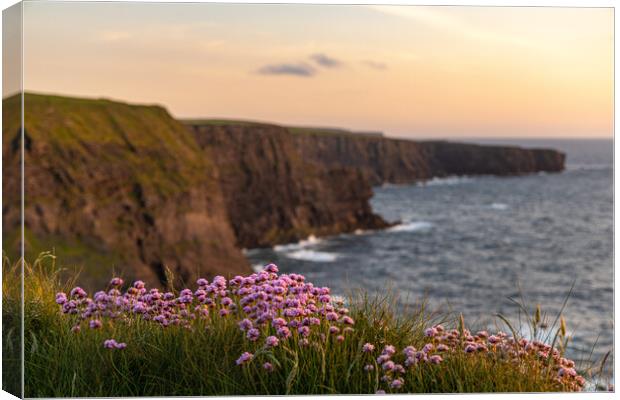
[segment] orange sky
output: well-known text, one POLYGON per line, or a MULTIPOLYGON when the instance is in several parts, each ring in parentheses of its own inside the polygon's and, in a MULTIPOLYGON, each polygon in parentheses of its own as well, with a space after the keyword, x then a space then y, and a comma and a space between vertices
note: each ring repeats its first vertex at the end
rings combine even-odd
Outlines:
POLYGON ((363 130, 381 130, 390 135, 416 137, 611 137, 613 126, 613 9, 468 7, 277 5, 29 2, 24 4, 25 90, 117 99, 133 102, 164 104, 176 117, 221 117, 270 121, 286 124, 333 126, 363 130))

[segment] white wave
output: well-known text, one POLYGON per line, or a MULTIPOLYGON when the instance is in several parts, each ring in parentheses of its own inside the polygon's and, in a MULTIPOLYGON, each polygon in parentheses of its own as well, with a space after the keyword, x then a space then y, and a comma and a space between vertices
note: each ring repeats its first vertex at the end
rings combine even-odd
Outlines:
POLYGON ((296 243, 292 243, 274 246, 273 249, 278 252, 285 252, 292 251, 305 248, 316 245, 322 242, 322 240, 318 238, 311 234, 307 239, 304 239, 296 243))
POLYGON ((262 271, 267 264, 260 263, 258 264, 254 264, 250 267, 252 268, 254 272, 258 273, 262 271))
POLYGON ((388 229, 388 231, 399 232, 408 232, 425 231, 430 229, 434 226, 432 223, 424 221, 415 221, 409 222, 399 224, 388 229))
POLYGON ((460 184, 467 183, 474 179, 470 177, 448 176, 450 177, 438 178, 434 178, 428 181, 419 183, 422 186, 433 186, 452 185, 456 185, 460 184))
POLYGON ((294 259, 315 262, 332 262, 336 261, 339 255, 334 253, 330 253, 310 250, 302 249, 286 254, 286 257, 294 259))
POLYGON ((384 182, 379 186, 382 188, 400 188, 410 186, 413 184, 411 183, 396 183, 384 182))
POLYGON ((502 203, 491 203, 489 207, 496 210, 506 210, 510 207, 506 204, 502 203))

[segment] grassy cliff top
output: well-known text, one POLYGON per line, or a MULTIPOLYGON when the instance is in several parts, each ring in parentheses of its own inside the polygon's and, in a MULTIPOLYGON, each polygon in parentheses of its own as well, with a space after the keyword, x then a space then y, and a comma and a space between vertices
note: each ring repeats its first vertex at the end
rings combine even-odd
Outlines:
POLYGON ((384 137, 382 132, 367 131, 362 132, 352 131, 340 128, 321 127, 301 126, 288 126, 265 122, 245 120, 225 119, 217 118, 219 119, 181 119, 180 121, 186 125, 201 126, 264 126, 262 127, 277 126, 286 129, 292 134, 300 135, 333 136, 347 135, 369 137, 384 137))
MULTIPOLYGON (((166 109, 158 105, 135 105, 104 99, 86 99, 44 94, 24 93, 24 119, 26 142, 38 156, 31 158, 31 163, 45 162, 78 173, 80 169, 99 166, 108 162, 119 168, 126 168, 139 182, 156 187, 162 191, 178 190, 196 182, 209 166, 209 162, 202 153, 193 136, 184 125, 172 117, 166 109)), ((4 117, 3 132, 5 149, 11 148, 9 144, 19 136, 21 97, 16 95, 3 100, 3 113, 4 117)))

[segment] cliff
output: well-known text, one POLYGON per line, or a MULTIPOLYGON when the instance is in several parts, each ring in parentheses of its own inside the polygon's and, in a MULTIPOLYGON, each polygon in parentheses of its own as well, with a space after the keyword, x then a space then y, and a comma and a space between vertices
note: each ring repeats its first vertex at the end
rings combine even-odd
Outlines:
POLYGON ((311 163, 303 160, 287 128, 271 125, 233 123, 220 124, 194 122, 188 124, 201 148, 211 155, 213 162, 218 166, 220 183, 224 196, 229 217, 236 235, 238 246, 246 248, 261 247, 300 240, 312 235, 321 236, 353 231, 357 229, 376 229, 388 226, 386 222, 372 212, 369 201, 373 193, 371 187, 359 169, 339 165, 329 166, 323 163, 311 163))
MULTIPOLYGON (((109 278, 111 265, 128 276, 153 283, 165 280, 164 266, 170 267, 179 279, 188 283, 198 276, 231 275, 248 272, 250 268, 240 249, 294 241, 313 235, 327 235, 389 226, 370 209, 371 187, 360 170, 338 166, 330 167, 303 162, 286 128, 250 124, 226 125, 189 130, 160 106, 139 106, 110 101, 27 94, 25 98, 25 219, 27 259, 32 261, 37 252, 54 248, 65 261, 88 267, 81 275, 94 283, 109 278)), ((3 149, 5 207, 3 211, 4 248, 14 260, 19 252, 19 223, 20 148, 19 97, 4 99, 3 149)))
MULTIPOLYGON (((81 275, 93 278, 108 279, 111 265, 127 277, 138 278, 154 283, 164 280, 164 265, 170 267, 180 280, 191 281, 199 274, 231 274, 249 272, 249 265, 235 244, 234 233, 228 221, 223 197, 217 181, 215 167, 183 125, 171 117, 166 110, 158 106, 137 106, 104 100, 90 100, 28 94, 25 98, 25 221, 27 258, 31 261, 38 251, 54 247, 72 262, 89 266, 81 275)), ((9 119, 3 126, 3 164, 8 165, 19 164, 19 121, 9 119)), ((19 207, 5 206, 3 210, 4 248, 15 256, 15 241, 19 228, 19 207)), ((8 116, 19 115, 19 97, 3 100, 3 115, 8 116)), ((4 172, 3 184, 7 188, 19 187, 19 175, 4 172)))
POLYGON ((409 183, 453 175, 495 175, 502 176, 519 175, 540 172, 559 172, 564 169, 565 155, 557 151, 548 149, 529 149, 507 146, 486 146, 471 144, 440 141, 415 141, 363 136, 352 134, 318 134, 311 131, 300 133, 292 131, 295 144, 305 160, 331 166, 340 166, 353 167, 363 171, 372 185, 387 183, 409 183))

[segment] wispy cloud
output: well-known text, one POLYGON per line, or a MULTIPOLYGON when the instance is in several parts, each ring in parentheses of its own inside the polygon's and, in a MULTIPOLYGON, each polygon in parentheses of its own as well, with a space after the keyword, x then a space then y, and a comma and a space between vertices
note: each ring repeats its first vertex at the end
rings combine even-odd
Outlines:
POLYGON ((370 5, 369 8, 383 14, 413 20, 424 24, 435 29, 452 32, 461 36, 467 37, 471 40, 493 43, 508 44, 523 47, 532 47, 536 44, 526 40, 519 36, 511 35, 492 30, 484 29, 454 13, 442 8, 423 6, 396 6, 370 5))
POLYGON ((363 63, 362 64, 370 68, 377 70, 385 70, 389 67, 385 63, 371 60, 365 60, 361 62, 363 63))
POLYGON ((325 54, 321 53, 317 53, 310 56, 311 59, 318 64, 323 67, 330 68, 336 68, 342 66, 342 62, 325 54))
POLYGON ((274 64, 266 65, 258 69, 257 73, 264 75, 284 75, 304 77, 311 77, 316 74, 316 70, 311 66, 304 63, 283 63, 281 64, 274 64))
MULTIPOLYGON (((319 73, 319 69, 306 62, 292 62, 288 63, 270 64, 260 67, 257 71, 258 73, 264 75, 283 75, 303 77, 313 77, 319 73)), ((335 58, 329 56, 323 53, 314 53, 309 56, 309 59, 320 67, 327 68, 338 68, 342 66, 343 62, 335 58)))

